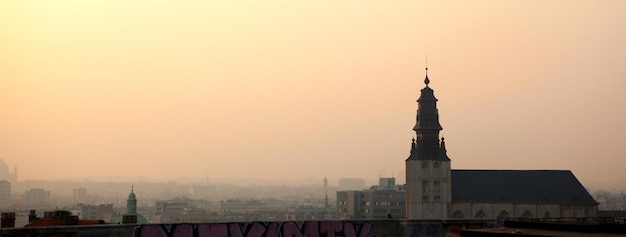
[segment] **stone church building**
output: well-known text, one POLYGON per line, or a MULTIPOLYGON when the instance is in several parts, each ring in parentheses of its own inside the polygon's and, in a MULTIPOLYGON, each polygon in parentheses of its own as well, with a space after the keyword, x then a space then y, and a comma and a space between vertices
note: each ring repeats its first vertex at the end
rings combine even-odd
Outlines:
POLYGON ((497 219, 516 218, 577 218, 596 217, 597 203, 572 173, 566 170, 451 170, 451 159, 447 156, 444 138, 439 139, 439 134, 442 129, 437 108, 437 101, 433 91, 429 86, 430 81, 426 70, 425 85, 418 100, 417 121, 413 130, 417 133, 411 144, 410 156, 406 160, 406 218, 411 219, 481 218, 497 219))

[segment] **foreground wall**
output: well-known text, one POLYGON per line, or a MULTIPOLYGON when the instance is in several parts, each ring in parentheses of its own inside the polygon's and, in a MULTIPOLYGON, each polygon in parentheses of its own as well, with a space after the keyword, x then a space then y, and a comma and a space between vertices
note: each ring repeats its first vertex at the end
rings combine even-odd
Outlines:
POLYGON ((192 224, 188 223, 172 224, 126 225, 103 225, 88 227, 67 227, 12 228, 0 230, 0 236, 15 236, 32 237, 36 236, 75 237, 194 237, 331 237, 339 236, 348 237, 401 237, 434 236, 432 237, 457 236, 461 230, 481 228, 493 225, 494 221, 476 220, 478 221, 466 220, 373 220, 371 221, 316 221, 294 222, 259 222, 237 223, 204 223, 192 224))

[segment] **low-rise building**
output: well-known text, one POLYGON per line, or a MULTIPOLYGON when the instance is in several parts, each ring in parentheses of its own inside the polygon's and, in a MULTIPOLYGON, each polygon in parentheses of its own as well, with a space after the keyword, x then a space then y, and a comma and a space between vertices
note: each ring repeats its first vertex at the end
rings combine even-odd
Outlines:
POLYGON ((32 208, 47 208, 50 200, 50 191, 45 190, 41 188, 34 188, 25 192, 24 197, 24 203, 27 207, 32 208))
POLYGON ((0 180, 0 210, 5 210, 11 207, 11 183, 8 181, 4 180, 0 180))
POLYGON ((405 216, 405 211, 406 189, 404 185, 395 185, 395 178, 380 178, 379 185, 373 186, 369 189, 363 190, 337 191, 337 210, 340 219, 374 219, 401 218, 405 216))

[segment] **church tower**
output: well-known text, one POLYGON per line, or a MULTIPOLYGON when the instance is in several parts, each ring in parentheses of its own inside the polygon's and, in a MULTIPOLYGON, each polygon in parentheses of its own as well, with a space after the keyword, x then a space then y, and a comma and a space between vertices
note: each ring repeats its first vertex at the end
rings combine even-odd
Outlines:
POLYGON ((132 224, 137 223, 137 201, 136 196, 134 192, 134 187, 131 187, 131 192, 128 197, 127 202, 127 211, 122 217, 122 223, 125 224, 132 224))
POLYGON ((430 81, 427 73, 428 68, 426 68, 425 87, 421 90, 421 94, 418 100, 418 106, 416 124, 413 129, 416 133, 416 138, 412 139, 410 155, 406 161, 406 217, 409 219, 442 219, 448 217, 448 206, 451 201, 451 174, 450 159, 447 157, 444 139, 439 140, 439 134, 442 128, 439 122, 439 116, 437 108, 437 100, 434 95, 434 91, 429 86, 430 81))

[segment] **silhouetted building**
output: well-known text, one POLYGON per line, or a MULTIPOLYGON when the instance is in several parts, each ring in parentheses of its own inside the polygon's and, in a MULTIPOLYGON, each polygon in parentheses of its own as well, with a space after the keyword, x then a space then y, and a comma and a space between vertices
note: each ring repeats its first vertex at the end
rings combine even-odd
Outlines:
POLYGON ((374 219, 403 218, 405 215, 405 202, 406 190, 404 185, 395 185, 395 178, 380 178, 378 186, 373 186, 369 189, 356 191, 337 191, 337 200, 338 214, 340 219, 374 219))
POLYGON ((210 221, 218 218, 215 217, 210 217, 209 212, 206 208, 209 206, 210 202, 205 200, 197 200, 184 197, 182 198, 176 198, 169 200, 155 202, 156 213, 154 219, 151 221, 159 223, 184 222, 191 222, 210 221))
POLYGON ((34 188, 25 192, 23 199, 25 205, 31 208, 44 208, 48 206, 50 198, 50 191, 45 190, 41 188, 34 188))
POLYGON ((267 205, 264 201, 252 199, 248 200, 232 199, 226 199, 228 200, 224 200, 220 201, 220 210, 224 212, 241 213, 252 210, 260 210, 267 209, 267 205))
POLYGON ((511 218, 573 218, 596 217, 597 203, 570 171, 550 170, 452 170, 443 137, 439 141, 439 132, 443 129, 440 124, 436 98, 433 91, 429 86, 430 81, 426 73, 425 85, 418 100, 418 107, 415 127, 416 137, 412 140, 410 154, 406 161, 406 217, 410 219, 476 218, 504 219, 511 218))
POLYGON ((87 189, 83 188, 77 188, 73 189, 73 200, 74 204, 88 203, 87 202, 87 189))
POLYGON ((11 207, 11 183, 8 181, 4 180, 0 180, 0 209, 4 210, 11 207))
POLYGON ((134 187, 131 187, 131 192, 128 197, 127 202, 127 211, 122 217, 122 223, 125 224, 134 224, 138 222, 137 219, 137 201, 136 196, 134 192, 134 187))
POLYGON ((113 217, 114 212, 113 204, 105 204, 93 205, 83 204, 79 206, 82 214, 81 214, 80 218, 83 219, 109 220, 113 217))
POLYGON ((626 210, 626 195, 623 191, 619 194, 613 194, 607 191, 599 191, 595 193, 596 197, 596 201, 599 203, 598 210, 609 211, 616 211, 614 210, 622 211, 626 210))
POLYGON ((285 215, 285 220, 299 221, 316 220, 326 220, 332 218, 328 214, 328 210, 322 207, 318 207, 308 204, 300 204, 299 206, 287 208, 285 215))
POLYGON ((16 216, 14 212, 2 212, 0 218, 0 228, 11 228, 15 227, 15 224, 16 216))
POLYGON ((416 138, 413 139, 411 146, 410 155, 406 162, 406 184, 407 192, 406 209, 407 217, 414 219, 439 219, 448 217, 448 206, 451 200, 451 185, 450 160, 447 155, 444 140, 439 141, 439 132, 443 129, 439 123, 439 116, 437 106, 437 100, 434 95, 434 91, 428 85, 430 81, 427 74, 424 82, 427 86, 421 90, 421 94, 418 100, 418 106, 416 124, 413 129, 416 133, 416 138))
POLYGON ((449 207, 451 218, 495 218, 500 221, 510 218, 542 219, 563 218, 574 218, 597 217, 597 204, 593 198, 576 178, 571 171, 557 170, 452 170, 452 201, 449 207))
POLYGON ((14 166, 14 168, 13 172, 10 172, 9 167, 6 162, 2 159, 0 157, 0 180, 5 180, 10 182, 11 183, 15 184, 17 181, 18 176, 17 175, 17 166, 14 166))

